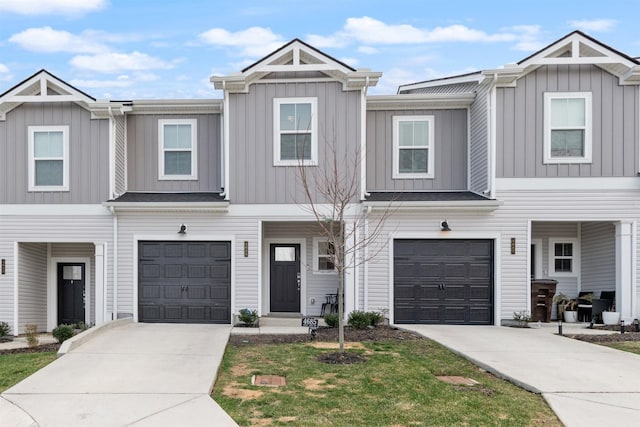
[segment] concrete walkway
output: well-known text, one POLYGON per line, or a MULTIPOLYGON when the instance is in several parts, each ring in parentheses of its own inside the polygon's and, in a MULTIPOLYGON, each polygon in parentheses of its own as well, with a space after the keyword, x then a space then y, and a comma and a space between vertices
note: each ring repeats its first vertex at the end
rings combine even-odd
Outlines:
POLYGON ((415 326, 403 325, 403 329, 411 330, 440 343, 483 368, 528 390, 542 394, 551 407, 566 426, 640 426, 640 356, 555 335, 557 327, 545 327, 538 329, 525 329, 489 326, 473 326, 423 325, 415 326))
POLYGON ((230 332, 231 326, 125 323, 118 327, 107 328, 68 353, 0 395, 0 417, 2 426, 233 426, 238 425, 209 397, 230 332))

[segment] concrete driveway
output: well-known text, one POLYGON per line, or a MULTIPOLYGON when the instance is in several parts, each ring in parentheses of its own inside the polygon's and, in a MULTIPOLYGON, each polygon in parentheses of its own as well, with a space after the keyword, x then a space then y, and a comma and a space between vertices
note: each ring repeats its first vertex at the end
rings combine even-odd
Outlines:
POLYGON ((479 366, 499 376, 507 379, 531 391, 541 393, 565 426, 640 426, 640 356, 555 335, 557 328, 525 329, 489 326, 403 325, 403 329, 412 330, 439 343, 470 360, 479 366))
POLYGON ((220 325, 195 325, 126 323, 120 326, 104 330, 70 352, 3 393, 0 400, 0 412, 3 426, 233 426, 238 425, 209 397, 232 327, 220 325))

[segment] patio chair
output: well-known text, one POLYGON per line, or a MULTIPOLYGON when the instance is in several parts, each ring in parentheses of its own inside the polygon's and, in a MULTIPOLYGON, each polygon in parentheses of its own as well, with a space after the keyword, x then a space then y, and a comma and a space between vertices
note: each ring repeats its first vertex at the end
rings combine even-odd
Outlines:
POLYGON ((590 291, 584 291, 579 293, 578 298, 578 318, 581 321, 590 321, 592 318, 593 301, 594 297, 594 293, 590 291))
POLYGON ((602 321, 602 313, 612 307, 615 299, 615 291, 602 291, 599 299, 594 298, 592 301, 591 318, 594 322, 601 323, 602 321))

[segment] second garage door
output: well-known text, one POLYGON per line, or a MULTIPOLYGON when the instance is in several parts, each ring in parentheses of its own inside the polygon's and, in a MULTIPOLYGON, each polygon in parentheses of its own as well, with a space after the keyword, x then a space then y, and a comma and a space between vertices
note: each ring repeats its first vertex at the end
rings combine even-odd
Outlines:
POLYGON ((456 240, 450 239, 400 239, 394 241, 394 322, 398 324, 493 324, 493 241, 477 239, 456 240))
POLYGON ((196 242, 172 242, 142 241, 139 244, 138 294, 139 322, 187 323, 230 323, 231 261, 231 243, 226 241, 196 242))

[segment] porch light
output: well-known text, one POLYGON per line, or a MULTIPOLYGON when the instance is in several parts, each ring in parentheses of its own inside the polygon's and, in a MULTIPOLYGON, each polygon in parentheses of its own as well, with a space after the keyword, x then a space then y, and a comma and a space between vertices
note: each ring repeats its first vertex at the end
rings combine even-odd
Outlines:
POLYGON ((443 220, 441 223, 441 231, 446 232, 452 231, 448 224, 447 220, 443 220))
POLYGON ((182 234, 182 235, 186 234, 186 226, 183 224, 182 224, 179 229, 178 234, 182 234))

